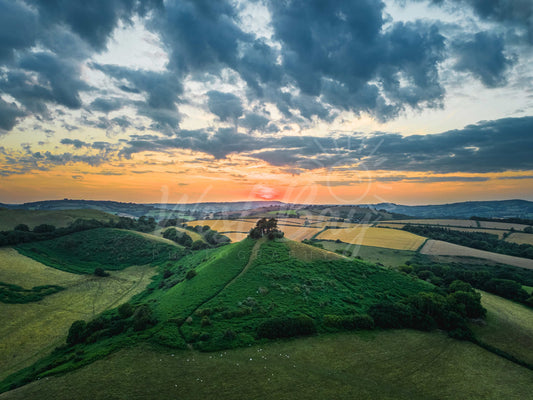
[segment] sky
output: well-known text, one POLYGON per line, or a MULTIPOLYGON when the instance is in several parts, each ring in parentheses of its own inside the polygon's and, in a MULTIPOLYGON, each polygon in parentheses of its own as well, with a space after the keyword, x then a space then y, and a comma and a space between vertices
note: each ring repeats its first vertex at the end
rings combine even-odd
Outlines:
POLYGON ((473 200, 533 199, 533 3, 529 0, 268 0, 0 0, 0 203, 16 203, 63 198, 158 203, 265 200, 319 204, 356 204, 390 202, 402 204, 437 204, 473 200))

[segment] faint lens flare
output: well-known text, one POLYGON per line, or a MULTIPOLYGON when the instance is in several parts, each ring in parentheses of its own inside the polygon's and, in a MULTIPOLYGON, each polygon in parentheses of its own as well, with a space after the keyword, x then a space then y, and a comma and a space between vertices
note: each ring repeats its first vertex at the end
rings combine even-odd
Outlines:
POLYGON ((271 200, 276 198, 279 196, 279 192, 276 189, 263 184, 259 184, 259 185, 254 186, 252 190, 252 195, 256 198, 260 198, 264 200, 271 200))

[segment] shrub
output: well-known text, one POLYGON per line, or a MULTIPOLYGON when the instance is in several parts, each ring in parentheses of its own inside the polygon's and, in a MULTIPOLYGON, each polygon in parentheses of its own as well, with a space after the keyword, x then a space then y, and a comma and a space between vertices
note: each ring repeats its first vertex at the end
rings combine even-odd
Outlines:
POLYGON ((297 317, 285 317, 270 319, 260 324, 257 329, 257 334, 258 338, 266 338, 270 339, 291 337, 296 336, 310 335, 316 333, 316 327, 313 320, 309 317, 305 315, 302 315, 297 317))
POLYGON ((209 317, 208 316, 204 316, 201 320, 201 325, 202 327, 209 326, 211 325, 211 321, 209 317))
POLYGON ((152 311, 148 305, 145 304, 138 307, 135 311, 133 315, 133 327, 135 331, 145 330, 156 322, 152 315, 152 311))
POLYGON ((42 224, 35 227, 34 226, 33 232, 36 233, 45 233, 54 232, 56 228, 55 227, 55 226, 48 224, 42 224))
POLYGON ((30 231, 29 227, 25 224, 17 224, 19 225, 15 226, 14 230, 17 231, 29 232, 30 231))
POLYGON ((84 342, 86 338, 86 329, 87 325, 85 321, 81 320, 76 320, 78 321, 73 322, 69 330, 68 335, 66 340, 69 345, 73 345, 84 342))
POLYGON ((132 316, 134 312, 133 306, 129 303, 125 303, 118 307, 118 313, 121 319, 126 319, 132 316))
POLYGON ((197 275, 197 272, 193 269, 192 269, 188 271, 186 275, 186 279, 189 280, 193 278, 197 275))
POLYGON ((95 276, 104 277, 108 277, 110 274, 104 271, 106 270, 102 269, 104 268, 98 267, 96 269, 95 267, 94 274, 95 276))

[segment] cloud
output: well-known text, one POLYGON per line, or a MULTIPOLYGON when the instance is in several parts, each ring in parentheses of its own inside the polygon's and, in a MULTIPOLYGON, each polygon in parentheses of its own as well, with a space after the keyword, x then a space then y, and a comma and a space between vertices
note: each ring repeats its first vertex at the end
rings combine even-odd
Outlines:
POLYGON ((221 121, 231 120, 235 120, 240 117, 243 113, 243 109, 242 104, 240 98, 230 93, 225 93, 217 91, 210 91, 207 93, 208 99, 208 107, 211 112, 219 117, 221 121))
POLYGON ((10 0, 0 0, 0 62, 8 61, 12 59, 15 51, 27 48, 31 46, 35 43, 37 36, 37 17, 35 13, 23 3, 17 2, 10 0))
MULTIPOLYGON (((293 136, 255 136, 238 133, 229 128, 219 129, 214 135, 204 131, 180 131, 181 136, 167 139, 155 138, 144 140, 133 139, 127 143, 121 152, 123 156, 129 157, 135 153, 145 151, 171 151, 177 149, 187 149, 209 154, 219 159, 233 153, 265 161, 275 166, 310 170, 314 169, 373 170, 426 171, 444 174, 461 172, 478 173, 501 172, 508 170, 533 170, 533 160, 529 151, 533 146, 533 117, 523 117, 481 122, 458 130, 447 131, 440 134, 403 136, 395 133, 377 133, 369 136, 356 133, 331 137, 293 136)), ((455 181, 469 181, 483 179, 478 177, 454 177, 455 181)))
POLYGON ((8 131, 12 129, 16 124, 18 118, 23 116, 26 114, 21 110, 19 109, 15 103, 9 103, 0 98, 0 129, 8 131))
POLYGON ((103 50, 111 33, 117 26, 119 21, 130 22, 133 15, 145 15, 148 10, 162 6, 162 0, 95 0, 87 1, 53 0, 30 0, 29 3, 37 7, 41 16, 41 22, 45 25, 66 25, 81 38, 88 42, 95 50, 103 50))
POLYGON ((459 71, 464 71, 472 73, 475 77, 481 80, 485 86, 490 87, 503 86, 506 82, 506 71, 514 64, 513 60, 505 56, 504 51, 504 42, 502 37, 488 32, 480 32, 475 34, 473 38, 468 40, 457 41, 452 45, 458 58, 454 68, 459 71))
POLYGON ((525 32, 524 36, 529 43, 533 43, 533 3, 529 0, 429 0, 434 3, 441 5, 457 5, 460 7, 468 6, 472 8, 479 17, 484 20, 496 22, 508 27, 521 29, 525 32))
POLYGON ((83 147, 87 147, 91 146, 87 143, 77 139, 73 139, 65 138, 60 141, 61 144, 70 145, 74 146, 77 149, 79 149, 83 147))
POLYGON ((117 110, 123 107, 123 103, 122 99, 118 98, 97 98, 89 105, 92 110, 103 112, 107 114, 108 113, 117 110))

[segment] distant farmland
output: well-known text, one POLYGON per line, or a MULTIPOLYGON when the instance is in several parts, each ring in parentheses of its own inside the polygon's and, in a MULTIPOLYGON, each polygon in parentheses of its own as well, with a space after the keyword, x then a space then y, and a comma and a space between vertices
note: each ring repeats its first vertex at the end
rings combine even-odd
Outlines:
POLYGON ((504 264, 530 269, 533 269, 533 260, 529 259, 505 255, 471 248, 437 240, 428 240, 420 251, 421 254, 433 255, 456 256, 481 258, 504 264))
POLYGON ((424 242, 425 238, 408 232, 392 229, 368 227, 354 227, 356 228, 336 229, 328 229, 317 236, 317 240, 339 240, 346 243, 380 247, 402 250, 417 250, 424 242))

